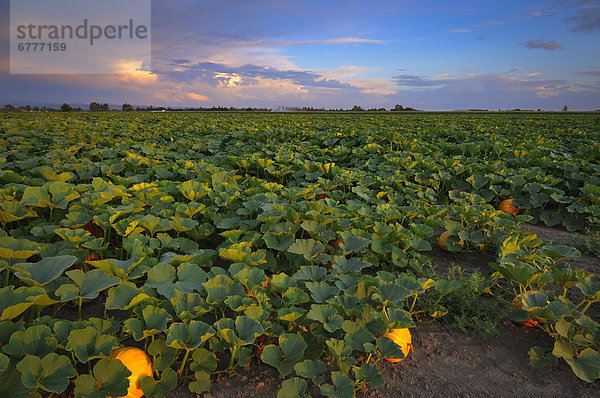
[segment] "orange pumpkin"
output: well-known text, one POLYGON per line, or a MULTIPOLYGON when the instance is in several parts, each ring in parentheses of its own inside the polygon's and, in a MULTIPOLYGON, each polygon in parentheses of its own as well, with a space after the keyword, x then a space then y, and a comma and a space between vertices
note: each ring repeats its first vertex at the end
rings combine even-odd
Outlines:
MULTIPOLYGON (((529 320, 525 321, 517 321, 518 324, 529 327, 537 327, 539 326, 539 322, 528 313, 529 320)), ((520 309, 523 305, 522 299, 521 299, 520 295, 516 297, 515 297, 513 301, 512 302, 512 306, 520 309)), ((536 291, 531 291, 526 293, 533 294, 538 292, 536 291)))
MULTIPOLYGON (((402 328, 400 329, 395 329, 385 335, 387 337, 394 341, 395 344, 398 345, 404 354, 405 358, 408 355, 412 347, 410 330, 407 328, 402 328)), ((386 360, 390 362, 395 363, 402 361, 402 359, 386 358, 386 360)))
POLYGON ((507 199, 500 202, 498 209, 509 215, 515 215, 519 213, 519 208, 514 205, 513 203, 514 199, 507 199))
POLYGON ((128 377, 129 383, 128 392, 126 396, 118 397, 121 398, 141 398, 144 394, 140 386, 141 380, 147 376, 153 377, 152 366, 151 360, 145 352, 139 348, 129 347, 125 347, 114 350, 108 359, 117 359, 121 361, 127 369, 133 373, 128 377))
MULTIPOLYGON (((438 242, 438 244, 442 250, 447 251, 449 251, 446 242, 447 238, 452 234, 448 231, 446 231, 439 237, 438 242)), ((464 241, 461 239, 458 243, 459 245, 464 247, 464 241)))

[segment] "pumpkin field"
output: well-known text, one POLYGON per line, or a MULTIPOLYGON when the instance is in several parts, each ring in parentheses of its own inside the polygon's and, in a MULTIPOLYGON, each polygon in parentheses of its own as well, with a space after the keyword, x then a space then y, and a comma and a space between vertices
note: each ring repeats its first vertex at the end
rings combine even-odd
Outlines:
MULTIPOLYGON (((459 338, 470 343, 456 351, 452 366, 438 365, 452 379, 469 380, 459 365, 489 346, 526 342, 517 352, 525 361, 509 373, 556 377, 575 396, 593 395, 600 382, 600 117, 599 113, 430 113, 382 114, 66 112, 48 113, 0 113, 0 394, 5 397, 165 397, 170 396, 393 397, 404 390, 420 397, 444 393, 479 396, 466 382, 459 390, 428 384, 420 395, 410 378, 398 379, 406 371, 432 363, 459 338)), ((521 396, 509 388, 486 396, 521 396)), ((541 386, 531 396, 555 393, 541 386)), ((427 375, 432 384, 437 367, 427 375)), ((493 373, 501 364, 486 367, 493 373)))

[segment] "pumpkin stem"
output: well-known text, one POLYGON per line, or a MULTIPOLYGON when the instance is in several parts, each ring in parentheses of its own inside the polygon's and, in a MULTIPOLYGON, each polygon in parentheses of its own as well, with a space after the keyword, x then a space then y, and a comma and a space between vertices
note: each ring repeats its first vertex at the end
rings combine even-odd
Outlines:
POLYGON ((181 365, 179 369, 179 374, 183 376, 185 374, 183 374, 185 367, 190 351, 186 349, 186 353, 185 354, 181 365))
POLYGON ((231 357, 228 369, 230 370, 233 369, 234 362, 235 356, 237 349, 238 346, 236 345, 234 345, 231 351, 231 357))

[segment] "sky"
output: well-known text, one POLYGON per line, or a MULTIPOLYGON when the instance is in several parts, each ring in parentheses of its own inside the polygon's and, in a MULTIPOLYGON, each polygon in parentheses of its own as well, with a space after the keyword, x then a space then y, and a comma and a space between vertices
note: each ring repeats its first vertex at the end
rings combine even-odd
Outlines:
POLYGON ((122 59, 112 75, 21 75, 9 73, 9 1, 0 0, 0 104, 55 103, 100 103, 185 107, 235 106, 240 107, 301 107, 350 108, 355 105, 365 108, 391 108, 398 104, 424 110, 487 109, 526 109, 561 110, 566 104, 569 110, 600 110, 600 0, 488 1, 397 0, 393 1, 329 1, 152 0, 152 67, 147 69, 138 58, 122 59))

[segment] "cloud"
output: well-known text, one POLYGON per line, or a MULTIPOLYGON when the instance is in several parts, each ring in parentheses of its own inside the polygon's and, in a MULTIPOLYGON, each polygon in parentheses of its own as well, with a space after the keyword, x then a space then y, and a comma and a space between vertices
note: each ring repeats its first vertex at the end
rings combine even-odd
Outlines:
POLYGON ((352 37, 343 37, 339 38, 335 38, 316 40, 285 41, 262 41, 261 45, 273 46, 277 47, 282 46, 315 45, 324 45, 347 44, 386 44, 391 42, 395 42, 399 41, 398 39, 388 40, 371 39, 352 37))
POLYGON ((600 84, 583 84, 562 79, 540 79, 536 73, 520 73, 516 74, 512 71, 494 74, 490 73, 468 73, 452 76, 445 74, 434 76, 404 75, 397 76, 396 80, 399 85, 398 94, 389 97, 396 103, 411 106, 417 106, 422 109, 439 110, 464 109, 476 108, 481 109, 512 109, 516 108, 525 109, 561 109, 566 102, 570 109, 592 110, 600 107, 600 84))
POLYGON ((334 69, 318 71, 318 72, 322 77, 322 79, 328 79, 341 80, 346 79, 353 78, 363 72, 370 70, 371 68, 355 66, 356 65, 345 65, 334 69))
POLYGON ((529 49, 543 49, 548 51, 563 50, 565 49, 564 45, 560 44, 553 40, 551 41, 545 41, 542 39, 538 39, 536 40, 530 40, 525 43, 525 46, 529 49))
POLYGON ((443 33, 469 33, 473 30, 466 28, 455 28, 442 32, 443 33))
MULTIPOLYGON (((156 73, 176 82, 185 82, 190 83, 202 81, 214 87, 220 87, 224 88, 237 86, 254 85, 259 79, 268 80, 290 81, 294 84, 304 86, 328 88, 348 88, 348 84, 315 72, 296 70, 287 70, 250 64, 239 66, 231 66, 220 63, 210 62, 202 62, 194 64, 174 64, 178 66, 170 70, 157 70, 156 73)), ((349 70, 356 69, 351 67, 349 70)))
POLYGON ((428 87, 439 86, 443 84, 444 79, 440 79, 432 78, 422 76, 403 74, 405 75, 399 75, 392 78, 399 86, 411 87, 424 88, 428 87))
POLYGON ((198 101, 207 101, 211 100, 207 96, 191 92, 186 94, 188 95, 187 96, 193 100, 198 101))
POLYGON ((120 78, 125 81, 132 81, 138 83, 147 84, 156 81, 157 77, 150 69, 143 66, 143 61, 133 60, 117 60, 113 66, 113 73, 120 75, 120 78))
POLYGON ((507 73, 495 74, 488 74, 468 73, 461 76, 453 77, 447 74, 432 76, 402 75, 394 77, 394 81, 405 90, 411 90, 409 91, 427 89, 440 95, 446 91, 452 91, 457 92, 463 89, 466 97, 473 92, 484 92, 489 91, 490 95, 494 92, 502 91, 515 93, 530 92, 539 97, 555 96, 559 94, 561 90, 568 88, 569 84, 564 80, 551 79, 543 80, 534 80, 530 79, 537 76, 537 73, 525 73, 519 74, 522 78, 514 77, 509 75, 519 68, 514 68, 507 73))
POLYGON ((531 10, 531 11, 524 15, 527 18, 537 18, 548 17, 556 15, 560 12, 557 8, 539 8, 539 7, 531 10))
POLYGON ((586 75, 596 76, 600 76, 600 67, 599 69, 589 70, 579 70, 574 72, 574 73, 586 75))
POLYGON ((591 33, 596 31, 600 29, 600 7, 597 2, 591 2, 597 4, 594 6, 587 6, 580 8, 575 11, 575 15, 565 19, 566 24, 574 25, 571 29, 572 31, 577 32, 591 33))
POLYGON ((533 72, 531 73, 521 73, 517 75, 519 76, 532 78, 537 76, 541 74, 540 72, 533 72))

